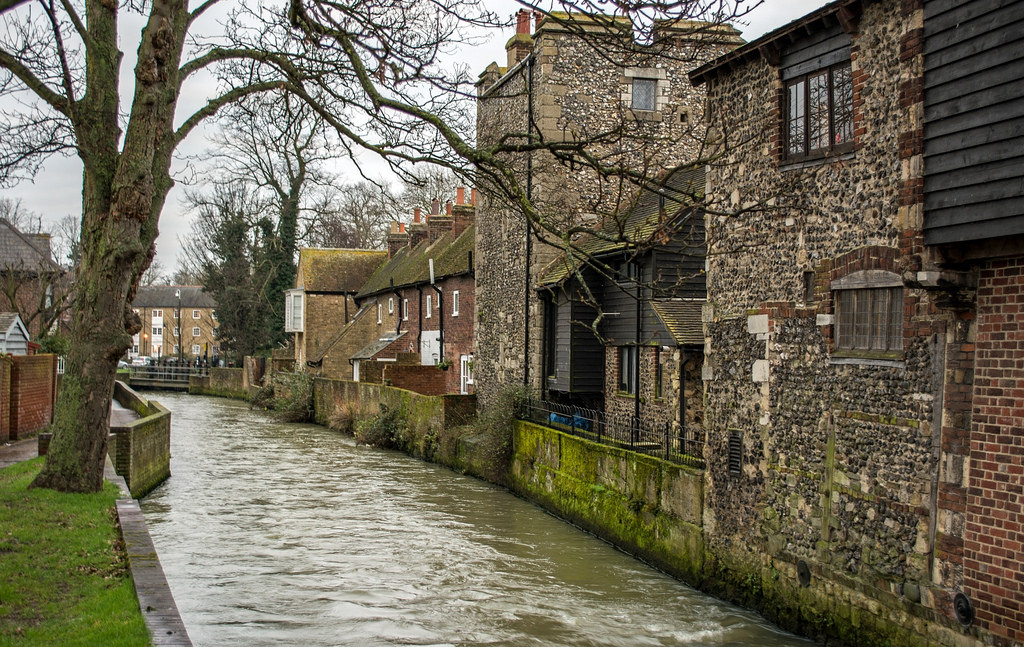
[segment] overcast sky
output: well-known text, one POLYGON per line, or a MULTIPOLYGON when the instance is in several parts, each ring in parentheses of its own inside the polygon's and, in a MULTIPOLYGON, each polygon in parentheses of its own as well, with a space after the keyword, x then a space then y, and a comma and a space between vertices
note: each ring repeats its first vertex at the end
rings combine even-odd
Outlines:
MULTIPOLYGON (((24 208, 43 216, 44 228, 50 223, 55 223, 67 214, 80 215, 81 189, 81 165, 77 158, 53 158, 32 182, 24 182, 10 189, 0 191, 0 195, 21 200, 24 208)), ((742 31, 744 39, 749 41, 804 15, 825 4, 825 0, 764 0, 764 3, 751 12, 744 24, 735 25, 742 31)), ((160 223, 160 234, 157 240, 157 258, 167 272, 176 268, 179 240, 186 238, 189 232, 189 220, 181 205, 183 193, 180 181, 169 195, 160 223)), ((504 64, 504 46, 510 35, 508 31, 494 36, 487 44, 471 54, 472 61, 481 61, 478 71, 482 71, 491 60, 504 64)), ((204 133, 198 128, 180 148, 179 152, 189 154, 204 150, 207 145, 204 133)), ((511 15, 519 8, 513 0, 484 0, 498 13, 511 15)), ((130 79, 129 65, 133 64, 135 44, 121 44, 126 54, 122 69, 122 78, 130 79)), ((122 33, 136 33, 142 22, 121 19, 122 33)), ((185 114, 184 109, 194 110, 201 99, 183 97, 179 115, 185 114)))

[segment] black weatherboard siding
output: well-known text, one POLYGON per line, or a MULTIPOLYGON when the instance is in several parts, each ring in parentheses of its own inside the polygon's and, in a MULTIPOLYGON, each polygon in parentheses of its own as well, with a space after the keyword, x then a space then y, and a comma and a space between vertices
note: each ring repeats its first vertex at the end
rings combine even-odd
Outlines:
POLYGON ((993 0, 964 3, 960 0, 926 0, 924 28, 925 67, 924 80, 924 113, 925 239, 928 244, 966 242, 1024 233, 1024 183, 1021 179, 1021 169, 1024 164, 1024 56, 1024 3, 1017 0, 993 0))

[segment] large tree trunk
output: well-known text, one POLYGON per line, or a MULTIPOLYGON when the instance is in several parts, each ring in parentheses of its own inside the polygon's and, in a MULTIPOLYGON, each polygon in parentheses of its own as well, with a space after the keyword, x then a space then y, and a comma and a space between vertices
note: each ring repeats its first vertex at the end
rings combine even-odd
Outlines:
POLYGON ((121 58, 116 46, 116 3, 87 2, 87 14, 91 41, 87 50, 87 92, 73 118, 80 156, 84 165, 81 240, 82 261, 76 283, 71 347, 54 420, 54 435, 45 465, 32 485, 65 491, 89 492, 101 489, 106 455, 110 411, 117 360, 126 352, 141 323, 130 307, 140 277, 153 258, 158 219, 171 184, 169 169, 176 138, 171 125, 177 99, 179 62, 187 20, 187 2, 180 0, 154 0, 147 26, 143 30, 135 74, 136 88, 122 150, 118 154, 118 66, 121 58))

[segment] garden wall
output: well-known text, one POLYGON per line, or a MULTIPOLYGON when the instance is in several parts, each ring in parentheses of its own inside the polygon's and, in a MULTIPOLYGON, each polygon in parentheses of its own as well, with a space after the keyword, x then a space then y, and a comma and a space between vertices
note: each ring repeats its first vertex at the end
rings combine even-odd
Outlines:
POLYGON ((170 476, 170 431, 171 413, 156 401, 146 400, 119 380, 115 382, 114 397, 121 405, 135 412, 140 417, 129 425, 109 428, 111 434, 108 444, 108 453, 117 473, 124 478, 134 499, 142 497, 170 476))

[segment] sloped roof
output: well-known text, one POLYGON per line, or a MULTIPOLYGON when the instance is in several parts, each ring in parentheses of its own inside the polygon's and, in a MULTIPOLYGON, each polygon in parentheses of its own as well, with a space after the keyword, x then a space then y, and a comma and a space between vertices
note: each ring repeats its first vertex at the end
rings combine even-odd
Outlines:
POLYGON ((133 307, 144 308, 173 308, 178 306, 178 300, 175 293, 180 290, 182 308, 216 308, 217 305, 213 297, 204 291, 202 286, 180 285, 157 285, 151 286, 139 287, 132 303, 133 307))
POLYGON ((702 321, 702 307, 706 302, 705 300, 687 299, 654 299, 651 303, 653 310, 678 345, 702 345, 704 341, 702 321))
POLYGON ((429 283, 429 260, 433 258, 435 280, 468 273, 472 270, 469 264, 469 253, 475 249, 475 225, 470 225, 456 238, 450 232, 439 238, 432 244, 425 240, 421 242, 414 248, 403 248, 396 253, 369 278, 355 298, 359 300, 391 289, 392 279, 395 288, 429 283))
POLYGON ((0 312, 0 335, 6 336, 10 334, 13 329, 19 329, 26 340, 30 339, 29 333, 20 318, 19 314, 14 312, 0 312))
POLYGON ((564 252, 543 270, 538 283, 540 287, 550 287, 560 283, 588 258, 595 258, 613 253, 637 248, 663 237, 667 238, 672 232, 670 224, 686 211, 687 206, 702 198, 705 186, 705 176, 703 168, 682 167, 677 169, 667 176, 659 186, 643 190, 633 206, 622 218, 609 218, 592 234, 584 234, 575 243, 572 252, 564 252))
POLYGON ((378 353, 406 334, 404 330, 397 334, 392 333, 373 341, 359 351, 352 355, 350 359, 355 360, 367 360, 372 358, 378 353))
POLYGON ((0 218, 0 263, 4 269, 28 271, 35 271, 41 269, 48 271, 59 271, 59 267, 53 262, 50 245, 50 237, 46 234, 25 234, 19 231, 5 219, 0 218))
POLYGON ((317 248, 304 248, 299 251, 298 274, 298 286, 309 292, 356 293, 372 274, 387 258, 387 252, 380 250, 317 248))

